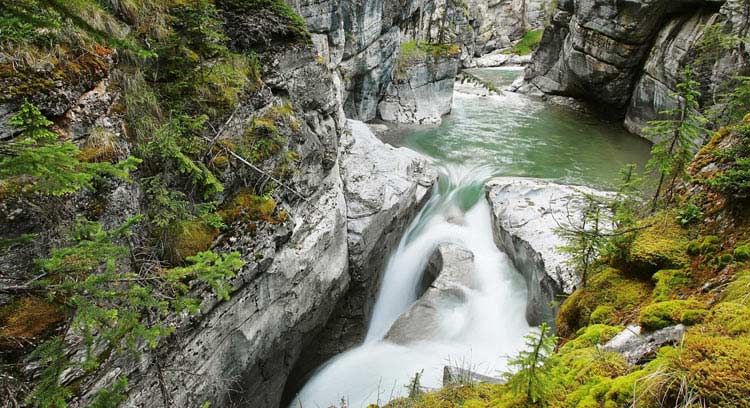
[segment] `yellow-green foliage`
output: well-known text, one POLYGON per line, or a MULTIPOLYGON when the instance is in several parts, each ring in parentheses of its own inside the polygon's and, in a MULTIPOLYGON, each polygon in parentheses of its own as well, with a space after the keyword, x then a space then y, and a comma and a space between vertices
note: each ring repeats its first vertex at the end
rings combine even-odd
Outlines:
POLYGON ((743 262, 749 260, 750 260, 750 245, 748 244, 744 244, 735 248, 733 252, 733 256, 735 260, 739 262, 743 262))
POLYGON ((174 263, 178 263, 183 262, 186 258, 207 250, 211 247, 214 241, 219 234, 219 229, 206 224, 202 219, 197 218, 189 221, 184 221, 169 229, 166 247, 167 257, 174 263))
POLYGON ((633 277, 624 275, 621 271, 613 268, 606 268, 590 278, 587 288, 577 289, 562 305, 557 318, 557 325, 558 335, 563 338, 570 337, 581 328, 589 324, 592 312, 598 323, 619 324, 624 318, 616 313, 633 309, 643 303, 650 296, 652 289, 650 282, 633 277), (608 311, 613 313, 608 316, 608 311))
POLYGON ((526 32, 519 42, 512 47, 512 53, 519 55, 527 55, 533 52, 538 46, 542 39, 544 31, 543 29, 539 29, 526 32))
MULTIPOLYGON (((291 106, 288 102, 280 105, 275 105, 267 109, 262 115, 251 120, 250 124, 246 129, 239 144, 242 153, 246 156, 248 160, 254 163, 260 163, 276 155, 283 150, 287 140, 282 134, 281 129, 287 129, 287 132, 297 133, 300 129, 300 123, 295 117, 291 106)), ((281 156, 282 162, 288 157, 281 156)))
POLYGON ((688 265, 687 249, 689 241, 686 230, 681 227, 675 220, 674 214, 665 212, 645 220, 642 224, 647 227, 639 232, 632 243, 627 260, 631 268, 645 274, 652 274, 661 269, 682 268, 688 265))
POLYGON ((654 290, 654 301, 664 301, 672 299, 675 297, 676 290, 684 287, 690 283, 691 279, 691 273, 689 270, 681 269, 675 270, 668 269, 664 270, 661 270, 654 274, 653 278, 656 283, 654 290))
POLYGON ((592 324, 592 325, 581 328, 576 334, 575 338, 567 342, 562 348, 563 351, 580 349, 598 345, 604 344, 624 329, 622 326, 610 326, 602 324, 592 324))
POLYGON ((227 57, 201 68, 192 76, 189 83, 183 85, 192 92, 192 97, 196 112, 204 113, 213 118, 220 117, 229 113, 239 102, 240 96, 247 85, 255 86, 259 78, 253 78, 257 61, 248 57, 232 54, 227 57))
POLYGON ((250 223, 261 221, 273 224, 278 224, 287 220, 287 215, 285 211, 277 208, 277 204, 274 199, 258 196, 247 190, 241 190, 218 212, 227 223, 239 222, 250 223))
POLYGON ((478 405, 493 398, 496 394, 496 386, 488 384, 467 384, 463 385, 454 385, 443 388, 435 392, 423 394, 416 398, 402 398, 396 399, 383 406, 383 408, 443 408, 485 406, 487 405, 478 405))
POLYGON ((79 160, 87 162, 108 162, 116 159, 121 152, 116 140, 116 135, 109 131, 99 127, 92 129, 91 133, 86 139, 78 155, 79 160))
POLYGON ((750 334, 750 307, 739 303, 729 302, 721 302, 710 309, 708 314, 705 319, 705 326, 711 329, 713 332, 728 335, 735 335, 750 334))
POLYGON ((739 303, 750 307, 750 271, 743 271, 737 275, 734 281, 729 284, 724 292, 724 301, 739 303))
POLYGON ((707 407, 750 407, 750 350, 750 343, 746 337, 735 337, 713 336, 694 333, 687 333, 679 357, 676 363, 685 374, 689 385, 700 395, 707 407))
POLYGON ((706 236, 704 237, 700 237, 696 239, 689 242, 687 249, 688 254, 695 256, 702 255, 713 255, 719 250, 720 246, 720 239, 715 236, 706 236))
POLYGON ((23 347, 61 322, 66 316, 63 308, 58 305, 37 297, 27 296, 15 300, 0 307, 0 349, 10 349, 23 347))
POLYGON ((640 315, 640 322, 643 327, 649 330, 655 330, 679 323, 690 325, 700 322, 707 313, 705 305, 697 300, 690 299, 688 300, 674 300, 650 304, 642 309, 640 315))

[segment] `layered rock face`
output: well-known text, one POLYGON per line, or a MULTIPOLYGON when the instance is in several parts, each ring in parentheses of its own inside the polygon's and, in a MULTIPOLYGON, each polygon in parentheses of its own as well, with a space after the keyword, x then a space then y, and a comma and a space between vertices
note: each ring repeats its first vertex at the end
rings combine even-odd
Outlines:
POLYGON ((451 112, 454 82, 459 66, 458 56, 443 55, 441 56, 429 56, 424 60, 412 65, 405 66, 398 76, 404 78, 394 80, 388 84, 386 92, 378 106, 378 111, 381 118, 387 122, 406 123, 435 124, 441 122, 442 116, 451 112))
POLYGON ((555 231, 560 226, 568 226, 580 219, 584 201, 584 195, 606 196, 608 194, 587 187, 563 185, 537 179, 502 177, 490 180, 485 187, 486 195, 492 209, 493 229, 496 243, 511 259, 518 270, 525 278, 528 291, 528 301, 526 315, 529 324, 537 325, 545 321, 552 325, 557 314, 556 304, 565 296, 570 295, 579 284, 580 280, 575 271, 567 262, 569 257, 558 250, 564 243, 555 231))
MULTIPOLYGON (((397 80, 395 73, 400 44, 409 40, 458 45, 460 52, 459 59, 462 66, 473 66, 473 59, 496 49, 508 47, 530 30, 543 28, 548 12, 550 0, 473 0, 466 4, 457 0, 376 0, 356 3, 349 0, 288 0, 289 4, 305 19, 321 62, 336 72, 338 85, 347 117, 364 121, 375 119, 378 114, 378 105, 384 96, 392 103, 396 94, 413 93, 416 98, 432 87, 432 96, 444 101, 448 82, 443 80, 446 73, 444 65, 453 65, 453 58, 422 67, 414 67, 415 82, 400 90, 390 82, 397 80), (432 81, 428 88, 425 81, 432 81)), ((440 103, 440 108, 435 110, 432 106, 415 107, 410 96, 400 104, 408 111, 417 112, 413 115, 395 114, 396 106, 386 109, 385 117, 431 117, 438 112, 445 112, 445 103, 440 103)))
POLYGON ((717 22, 729 22, 728 29, 733 33, 741 34, 747 31, 747 5, 741 0, 670 0, 648 1, 584 0, 578 1, 560 0, 552 18, 552 25, 546 29, 541 45, 526 73, 527 84, 520 91, 532 92, 535 88, 545 93, 565 95, 586 99, 623 113, 627 110, 626 124, 631 131, 642 133, 644 122, 658 117, 658 113, 674 103, 669 95, 675 88, 680 79, 680 71, 688 64, 695 65, 706 88, 703 102, 708 102, 712 93, 730 76, 747 70, 746 64, 747 52, 739 48, 715 51, 714 55, 700 57, 699 44, 707 26, 717 22))
POLYGON ((467 4, 472 24, 475 28, 474 52, 477 57, 491 52, 495 50, 509 47, 517 40, 521 38, 528 31, 542 29, 547 19, 548 9, 552 7, 552 2, 548 0, 502 0, 498 1, 478 0, 469 0, 467 4))
POLYGON ((397 244, 411 220, 428 200, 438 173, 423 156, 405 148, 395 148, 378 140, 365 123, 350 120, 351 134, 344 135, 342 142, 342 154, 340 162, 347 216, 348 265, 351 281, 347 293, 339 299, 331 318, 319 334, 307 339, 304 353, 294 369, 285 394, 291 398, 310 372, 331 357, 354 346, 363 339, 371 308, 374 302, 388 255, 397 244))

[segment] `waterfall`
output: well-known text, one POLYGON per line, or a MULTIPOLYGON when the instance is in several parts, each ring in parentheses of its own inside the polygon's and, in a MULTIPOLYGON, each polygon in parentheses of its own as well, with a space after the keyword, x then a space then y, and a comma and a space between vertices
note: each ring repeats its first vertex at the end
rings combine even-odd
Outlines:
POLYGON ((493 240, 489 206, 483 196, 483 184, 492 175, 489 169, 450 164, 442 169, 440 181, 430 201, 407 229, 399 245, 389 259, 365 340, 362 345, 335 357, 319 368, 293 401, 292 407, 327 407, 341 404, 342 400, 351 408, 364 407, 371 403, 384 403, 405 393, 405 386, 417 372, 422 372, 421 385, 435 389, 441 386, 443 366, 456 365, 491 375, 504 371, 506 358, 515 354, 522 345, 522 338, 530 329, 525 320, 526 289, 522 279, 505 254, 498 250, 493 240), (468 301, 439 310, 442 326, 438 335, 428 341, 403 345, 389 343, 384 337, 391 325, 418 297, 419 286, 428 259, 439 243, 455 243, 472 252, 475 258, 474 288, 469 289, 468 301))

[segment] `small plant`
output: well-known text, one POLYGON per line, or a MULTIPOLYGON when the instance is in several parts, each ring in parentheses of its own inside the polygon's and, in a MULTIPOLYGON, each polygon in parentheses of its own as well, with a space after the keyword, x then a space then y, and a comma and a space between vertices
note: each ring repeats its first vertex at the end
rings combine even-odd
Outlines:
POLYGON ((677 220, 680 225, 685 226, 692 224, 698 221, 702 218, 703 214, 701 208, 697 205, 691 200, 685 205, 677 211, 677 220))
POLYGON ((515 369, 515 373, 507 374, 508 383, 516 394, 525 396, 525 406, 546 406, 546 402, 552 383, 550 378, 551 364, 549 360, 556 343, 556 337, 551 333, 551 329, 546 323, 542 323, 537 330, 533 331, 525 336, 526 349, 519 352, 517 356, 508 361, 509 367, 515 369))

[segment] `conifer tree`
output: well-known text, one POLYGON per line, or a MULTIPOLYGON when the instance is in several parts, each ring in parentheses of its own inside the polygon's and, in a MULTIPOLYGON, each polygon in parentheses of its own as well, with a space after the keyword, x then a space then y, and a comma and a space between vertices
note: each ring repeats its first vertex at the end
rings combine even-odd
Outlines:
POLYGON ((658 172, 659 180, 654 194, 651 208, 651 212, 655 212, 666 187, 667 201, 671 200, 675 185, 685 174, 685 170, 693 155, 704 132, 705 118, 698 112, 700 92, 698 90, 699 83, 694 80, 693 68, 687 67, 682 72, 683 81, 677 84, 677 91, 672 94, 677 104, 675 108, 660 113, 668 116, 672 119, 651 121, 645 131, 651 140, 655 143, 651 151, 651 158, 646 166, 649 170, 658 172))
POLYGON ((551 368, 550 357, 553 353, 557 337, 551 334, 551 329, 546 323, 542 323, 537 330, 532 331, 524 337, 526 349, 519 352, 517 356, 508 362, 509 367, 514 369, 514 373, 508 373, 506 376, 512 389, 516 393, 524 396, 526 406, 545 406, 545 400, 549 393, 551 381, 549 377, 551 368))

